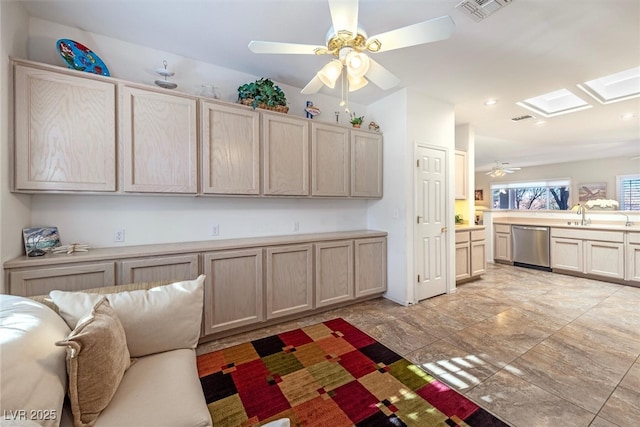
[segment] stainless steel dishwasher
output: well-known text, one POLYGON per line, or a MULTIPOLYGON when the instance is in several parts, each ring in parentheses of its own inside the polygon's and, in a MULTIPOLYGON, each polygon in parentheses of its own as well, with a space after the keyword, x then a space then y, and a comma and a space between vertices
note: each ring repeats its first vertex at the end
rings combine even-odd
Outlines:
POLYGON ((512 227, 512 237, 513 259, 514 265, 550 270, 550 232, 549 227, 514 225, 512 227))

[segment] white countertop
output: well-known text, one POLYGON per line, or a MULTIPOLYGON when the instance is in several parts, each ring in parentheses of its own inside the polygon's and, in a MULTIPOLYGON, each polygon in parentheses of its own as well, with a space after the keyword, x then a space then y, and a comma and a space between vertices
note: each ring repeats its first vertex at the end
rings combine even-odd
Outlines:
POLYGON ((576 220, 556 219, 532 218, 510 218, 495 218, 493 221, 494 224, 517 225, 550 226, 548 227, 562 228, 583 229, 604 230, 640 232, 640 226, 636 222, 631 226, 626 226, 622 223, 608 222, 593 222, 588 225, 580 225, 580 219, 577 220, 577 226, 576 224, 576 220))

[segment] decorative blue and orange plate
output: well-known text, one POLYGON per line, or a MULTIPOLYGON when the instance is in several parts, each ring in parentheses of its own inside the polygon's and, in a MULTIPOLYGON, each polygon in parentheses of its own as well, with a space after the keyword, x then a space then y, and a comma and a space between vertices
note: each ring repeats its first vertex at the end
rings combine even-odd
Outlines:
POLYGON ((56 44, 58 52, 71 69, 88 72, 105 76, 110 76, 110 73, 107 67, 98 55, 79 42, 67 39, 59 39, 56 44))

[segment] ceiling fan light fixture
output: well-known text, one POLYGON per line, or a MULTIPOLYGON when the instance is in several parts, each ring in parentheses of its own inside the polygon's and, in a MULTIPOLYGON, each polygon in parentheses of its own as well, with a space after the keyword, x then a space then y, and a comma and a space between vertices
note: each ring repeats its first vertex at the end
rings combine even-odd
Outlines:
POLYGON ((333 89, 335 86, 335 84, 342 71, 343 66, 341 60, 335 59, 325 65, 317 74, 318 78, 322 81, 322 83, 328 87, 333 89))
POLYGON ((350 75, 348 75, 348 84, 349 92, 353 92, 358 90, 364 87, 368 84, 368 80, 366 78, 362 77, 353 77, 350 75))
POLYGON ((366 73, 368 72, 370 64, 369 58, 366 54, 352 50, 345 56, 344 60, 348 75, 352 78, 357 79, 363 78, 366 73))

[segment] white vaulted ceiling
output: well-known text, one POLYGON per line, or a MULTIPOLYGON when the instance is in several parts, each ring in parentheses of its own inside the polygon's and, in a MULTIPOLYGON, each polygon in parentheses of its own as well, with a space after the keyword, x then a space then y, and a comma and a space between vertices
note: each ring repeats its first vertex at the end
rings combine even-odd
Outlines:
MULTIPOLYGON (((407 87, 455 105, 456 124, 472 124, 476 137, 476 168, 480 171, 489 170, 496 159, 520 167, 594 158, 640 155, 640 97, 603 106, 585 94, 576 85, 600 77, 640 66, 640 0, 517 0, 480 22, 475 22, 455 7, 459 0, 360 0, 359 20, 369 34, 375 34, 449 14, 457 25, 452 37, 443 41, 377 54, 373 57, 401 79, 400 87, 407 87), (532 113, 516 104, 516 102, 563 88, 567 89, 593 105, 590 109, 546 119, 544 125, 537 127, 532 119, 512 123, 511 118, 532 113), (490 108, 482 104, 490 97, 499 102, 490 108), (635 113, 635 118, 624 120, 620 116, 635 113)), ((302 88, 329 58, 303 55, 256 55, 246 46, 252 39, 322 45, 332 20, 326 0, 80 0, 21 1, 31 16, 260 76, 268 76, 276 81, 302 88)), ((366 104, 386 96, 398 88, 383 91, 371 84, 349 96, 353 101, 366 104)), ((331 94, 325 87, 321 92, 331 94)))

